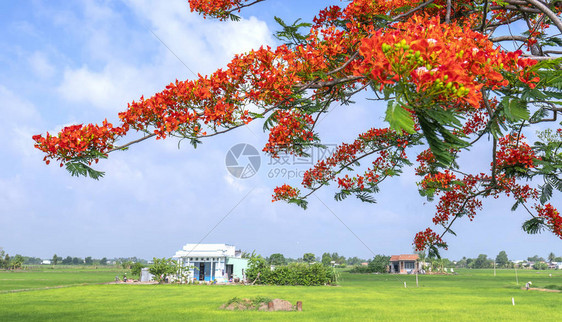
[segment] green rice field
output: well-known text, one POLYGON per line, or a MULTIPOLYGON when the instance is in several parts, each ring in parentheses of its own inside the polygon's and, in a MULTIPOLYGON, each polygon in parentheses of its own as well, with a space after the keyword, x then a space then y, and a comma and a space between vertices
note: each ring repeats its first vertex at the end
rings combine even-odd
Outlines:
POLYGON ((302 287, 298 286, 187 285, 155 285, 99 284, 113 281, 116 275, 122 275, 124 271, 115 269, 58 269, 14 272, 0 271, 0 321, 18 321, 71 320, 75 321, 154 320, 164 321, 177 320, 239 320, 328 320, 347 321, 392 320, 425 321, 430 320, 459 321, 517 320, 562 321, 562 293, 520 289, 530 280, 536 288, 562 288, 562 271, 518 270, 519 285, 516 285, 515 270, 498 270, 495 277, 492 270, 458 270, 458 275, 419 275, 419 287, 416 287, 415 276, 360 274, 341 273, 339 286, 302 287), (303 312, 224 311, 218 308, 233 297, 249 298, 259 296, 303 302, 303 312))

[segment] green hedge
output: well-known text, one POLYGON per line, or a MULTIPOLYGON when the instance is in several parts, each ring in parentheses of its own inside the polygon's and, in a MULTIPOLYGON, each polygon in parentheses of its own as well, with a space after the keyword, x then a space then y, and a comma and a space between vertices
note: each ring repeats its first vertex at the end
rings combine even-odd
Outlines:
POLYGON ((336 284, 336 274, 333 268, 323 266, 322 264, 292 263, 288 265, 278 266, 273 269, 268 265, 264 259, 258 256, 253 256, 249 262, 249 267, 247 271, 247 277, 250 282, 256 281, 255 284, 280 285, 295 285, 314 286, 331 284, 332 285, 336 284))

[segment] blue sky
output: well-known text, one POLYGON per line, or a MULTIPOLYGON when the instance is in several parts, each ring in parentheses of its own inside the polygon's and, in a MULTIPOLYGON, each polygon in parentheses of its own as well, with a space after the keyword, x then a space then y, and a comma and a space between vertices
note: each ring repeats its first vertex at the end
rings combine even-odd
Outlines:
MULTIPOLYGON (((337 252, 341 255, 367 258, 377 254, 411 253, 413 235, 430 225, 434 205, 418 196, 412 170, 384 185, 374 205, 350 199, 342 202, 333 201, 334 187, 327 187, 312 197, 307 212, 288 204, 270 202, 273 188, 282 183, 297 184, 301 181, 287 176, 307 169, 302 165, 269 165, 269 158, 263 156, 260 171, 256 176, 243 180, 232 177, 225 168, 225 157, 229 148, 239 143, 249 143, 260 150, 268 139, 257 123, 225 135, 207 140, 195 150, 184 142, 179 150, 177 140, 152 141, 133 146, 129 151, 113 153, 98 165, 107 175, 101 181, 72 177, 57 165, 45 166, 42 154, 33 148, 32 135, 60 130, 64 125, 117 120, 117 114, 128 102, 161 90, 170 81, 195 77, 191 72, 205 74, 224 66, 234 54, 264 45, 277 45, 272 35, 277 28, 273 18, 276 14, 289 22, 299 17, 309 20, 318 9, 328 5, 327 1, 267 1, 242 13, 243 20, 235 23, 206 20, 190 12, 185 0, 166 1, 146 0, 109 1, 3 1, 0 5, 0 108, 2 115, 0 122, 0 245, 9 253, 48 258, 53 255, 107 257, 135 256, 145 258, 170 256, 184 244, 197 242, 234 244, 242 249, 267 255, 279 252, 291 257, 300 257, 304 253, 337 252), (185 67, 153 34, 157 35, 189 68, 185 67)), ((554 252, 562 255, 562 242, 549 233, 529 237, 519 227, 526 218, 524 212, 510 212, 511 200, 486 200, 484 209, 473 222, 462 221, 455 227, 458 237, 448 236, 450 247, 444 255, 451 258, 475 257, 482 252, 492 257, 504 249, 512 260, 554 252)), ((384 106, 360 99, 356 105, 335 106, 317 128, 326 143, 335 144, 351 140, 360 132, 382 125, 384 106)), ((471 150, 460 162, 476 171, 478 165, 489 164, 488 151, 484 145, 471 150)))

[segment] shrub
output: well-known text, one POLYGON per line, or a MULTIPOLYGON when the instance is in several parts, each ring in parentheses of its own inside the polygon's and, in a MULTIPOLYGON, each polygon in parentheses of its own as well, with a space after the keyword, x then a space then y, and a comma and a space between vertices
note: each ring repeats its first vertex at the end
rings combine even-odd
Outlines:
POLYGON ((349 271, 352 273, 387 273, 387 268, 389 264, 390 256, 381 255, 377 255, 369 262, 368 266, 357 265, 349 271))
POLYGON ((544 263, 535 263, 533 266, 534 269, 537 270, 546 270, 548 268, 548 264, 544 263))
POLYGON ((137 262, 138 263, 134 263, 131 267, 131 273, 133 276, 140 277, 141 271, 141 270, 146 266, 141 263, 137 262))
POLYGON ((272 270, 271 268, 261 256, 254 255, 250 259, 247 274, 248 280, 252 281, 256 280, 256 284, 282 285, 295 285, 314 286, 330 284, 335 284, 337 277, 334 268, 326 267, 319 263, 314 264, 300 263, 292 263, 288 265, 280 266, 272 270))

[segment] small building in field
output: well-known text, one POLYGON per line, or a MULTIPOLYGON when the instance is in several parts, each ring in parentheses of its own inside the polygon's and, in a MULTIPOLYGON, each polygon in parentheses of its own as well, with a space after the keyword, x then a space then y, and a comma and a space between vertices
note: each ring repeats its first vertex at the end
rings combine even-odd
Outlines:
POLYGON ((241 258, 241 251, 236 250, 235 246, 226 244, 186 244, 181 250, 177 251, 173 258, 179 261, 180 265, 184 266, 189 273, 189 277, 190 281, 204 281, 211 282, 215 281, 220 283, 231 281, 238 279, 242 281, 246 278, 245 272, 248 267, 248 259, 241 258))
POLYGON ((140 282, 149 282, 154 280, 154 275, 149 272, 149 268, 147 267, 141 269, 140 278, 139 277, 140 282))
POLYGON ((51 260, 49 259, 43 259, 41 263, 41 265, 51 265, 51 260))
POLYGON ((390 259, 389 266, 389 272, 397 274, 409 274, 416 273, 420 268, 420 263, 418 262, 419 256, 416 254, 403 254, 401 255, 392 255, 390 259))

